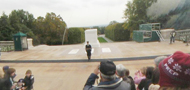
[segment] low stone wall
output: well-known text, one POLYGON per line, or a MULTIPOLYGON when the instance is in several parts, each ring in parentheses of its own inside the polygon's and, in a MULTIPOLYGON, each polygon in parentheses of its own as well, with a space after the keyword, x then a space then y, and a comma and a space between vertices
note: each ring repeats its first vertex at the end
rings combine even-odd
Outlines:
POLYGON ((1 51, 2 52, 14 51, 14 42, 12 41, 0 41, 0 45, 1 51))
MULTIPOLYGON (((0 44, 1 52, 5 52, 14 51, 14 41, 0 41, 0 44)), ((30 38, 27 39, 28 43, 28 49, 32 48, 33 46, 34 48, 32 41, 34 41, 30 38)))

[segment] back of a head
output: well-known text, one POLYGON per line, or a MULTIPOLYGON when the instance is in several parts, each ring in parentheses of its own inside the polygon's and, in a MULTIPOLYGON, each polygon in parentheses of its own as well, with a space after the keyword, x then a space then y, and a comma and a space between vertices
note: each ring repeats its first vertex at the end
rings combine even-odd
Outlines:
POLYGON ((122 77, 126 76, 126 71, 127 71, 125 67, 126 66, 121 65, 123 64, 120 64, 116 65, 116 68, 118 76, 122 77))
POLYGON ((8 71, 9 67, 10 66, 3 66, 3 71, 6 72, 8 71))
POLYGON ((146 75, 147 67, 142 67, 140 70, 143 75, 146 75))
POLYGON ((106 60, 104 62, 103 60, 100 64, 100 68, 101 76, 106 79, 110 80, 114 78, 115 77, 116 67, 114 63, 112 62, 114 61, 106 60))
POLYGON ((159 75, 160 75, 158 67, 156 68, 155 68, 152 75, 152 79, 151 80, 153 84, 158 84, 159 80, 159 75))
POLYGON ((31 70, 27 70, 26 73, 27 74, 32 74, 32 71, 31 70))
POLYGON ((10 75, 16 71, 14 68, 9 68, 7 72, 9 76, 12 76, 10 75))
POLYGON ((154 67, 147 67, 146 73, 146 77, 147 79, 151 79, 152 78, 153 70, 154 72, 154 67))
POLYGON ((160 57, 156 57, 154 60, 156 67, 158 67, 159 63, 166 58, 168 57, 166 56, 158 56, 160 57))

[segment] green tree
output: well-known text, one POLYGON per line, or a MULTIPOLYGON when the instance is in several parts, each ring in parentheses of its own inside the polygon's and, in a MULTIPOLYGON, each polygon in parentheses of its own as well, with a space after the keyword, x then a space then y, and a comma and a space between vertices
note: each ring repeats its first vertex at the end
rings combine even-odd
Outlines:
MULTIPOLYGON (((35 25, 35 29, 34 30, 36 35, 39 40, 40 44, 56 45, 60 44, 59 45, 62 43, 63 34, 66 27, 66 23, 65 23, 60 15, 57 16, 56 14, 52 12, 53 13, 47 13, 45 17, 46 18, 40 17, 39 17, 35 20, 34 25, 35 25)), ((65 39, 67 39, 66 37, 65 39)))
POLYGON ((133 2, 131 2, 129 1, 126 5, 127 8, 126 9, 124 15, 125 15, 124 17, 126 20, 124 25, 123 26, 124 28, 130 30, 132 32, 134 30, 138 30, 139 28, 139 24, 148 23, 149 21, 149 17, 147 15, 147 8, 151 6, 152 4, 153 3, 158 1, 156 0, 133 0, 133 2))
POLYGON ((14 33, 13 34, 13 29, 10 24, 8 16, 7 16, 4 12, 0 18, 0 40, 3 40, 8 41, 12 40, 12 36, 14 33))

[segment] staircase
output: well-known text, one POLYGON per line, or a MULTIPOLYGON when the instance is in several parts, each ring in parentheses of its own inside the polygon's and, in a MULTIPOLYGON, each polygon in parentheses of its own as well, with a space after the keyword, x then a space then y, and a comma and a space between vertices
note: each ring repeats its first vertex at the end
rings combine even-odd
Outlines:
POLYGON ((155 30, 160 39, 160 41, 165 41, 165 40, 161 34, 159 30, 155 30))

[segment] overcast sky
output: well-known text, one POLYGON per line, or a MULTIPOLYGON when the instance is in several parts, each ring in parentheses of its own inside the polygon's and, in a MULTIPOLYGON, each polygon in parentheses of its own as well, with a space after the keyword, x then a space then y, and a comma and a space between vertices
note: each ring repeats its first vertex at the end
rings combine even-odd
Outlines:
POLYGON ((118 22, 124 22, 124 19, 121 18, 124 16, 124 11, 126 8, 125 3, 126 5, 128 1, 133 1, 131 0, 0 0, 0 14, 1 16, 4 11, 7 15, 13 10, 23 9, 28 12, 33 14, 36 19, 38 16, 42 16, 45 17, 46 13, 49 12, 53 12, 57 15, 61 15, 61 16, 67 24, 68 27, 78 27, 89 26, 102 25, 109 24, 109 22, 114 20, 118 22))

